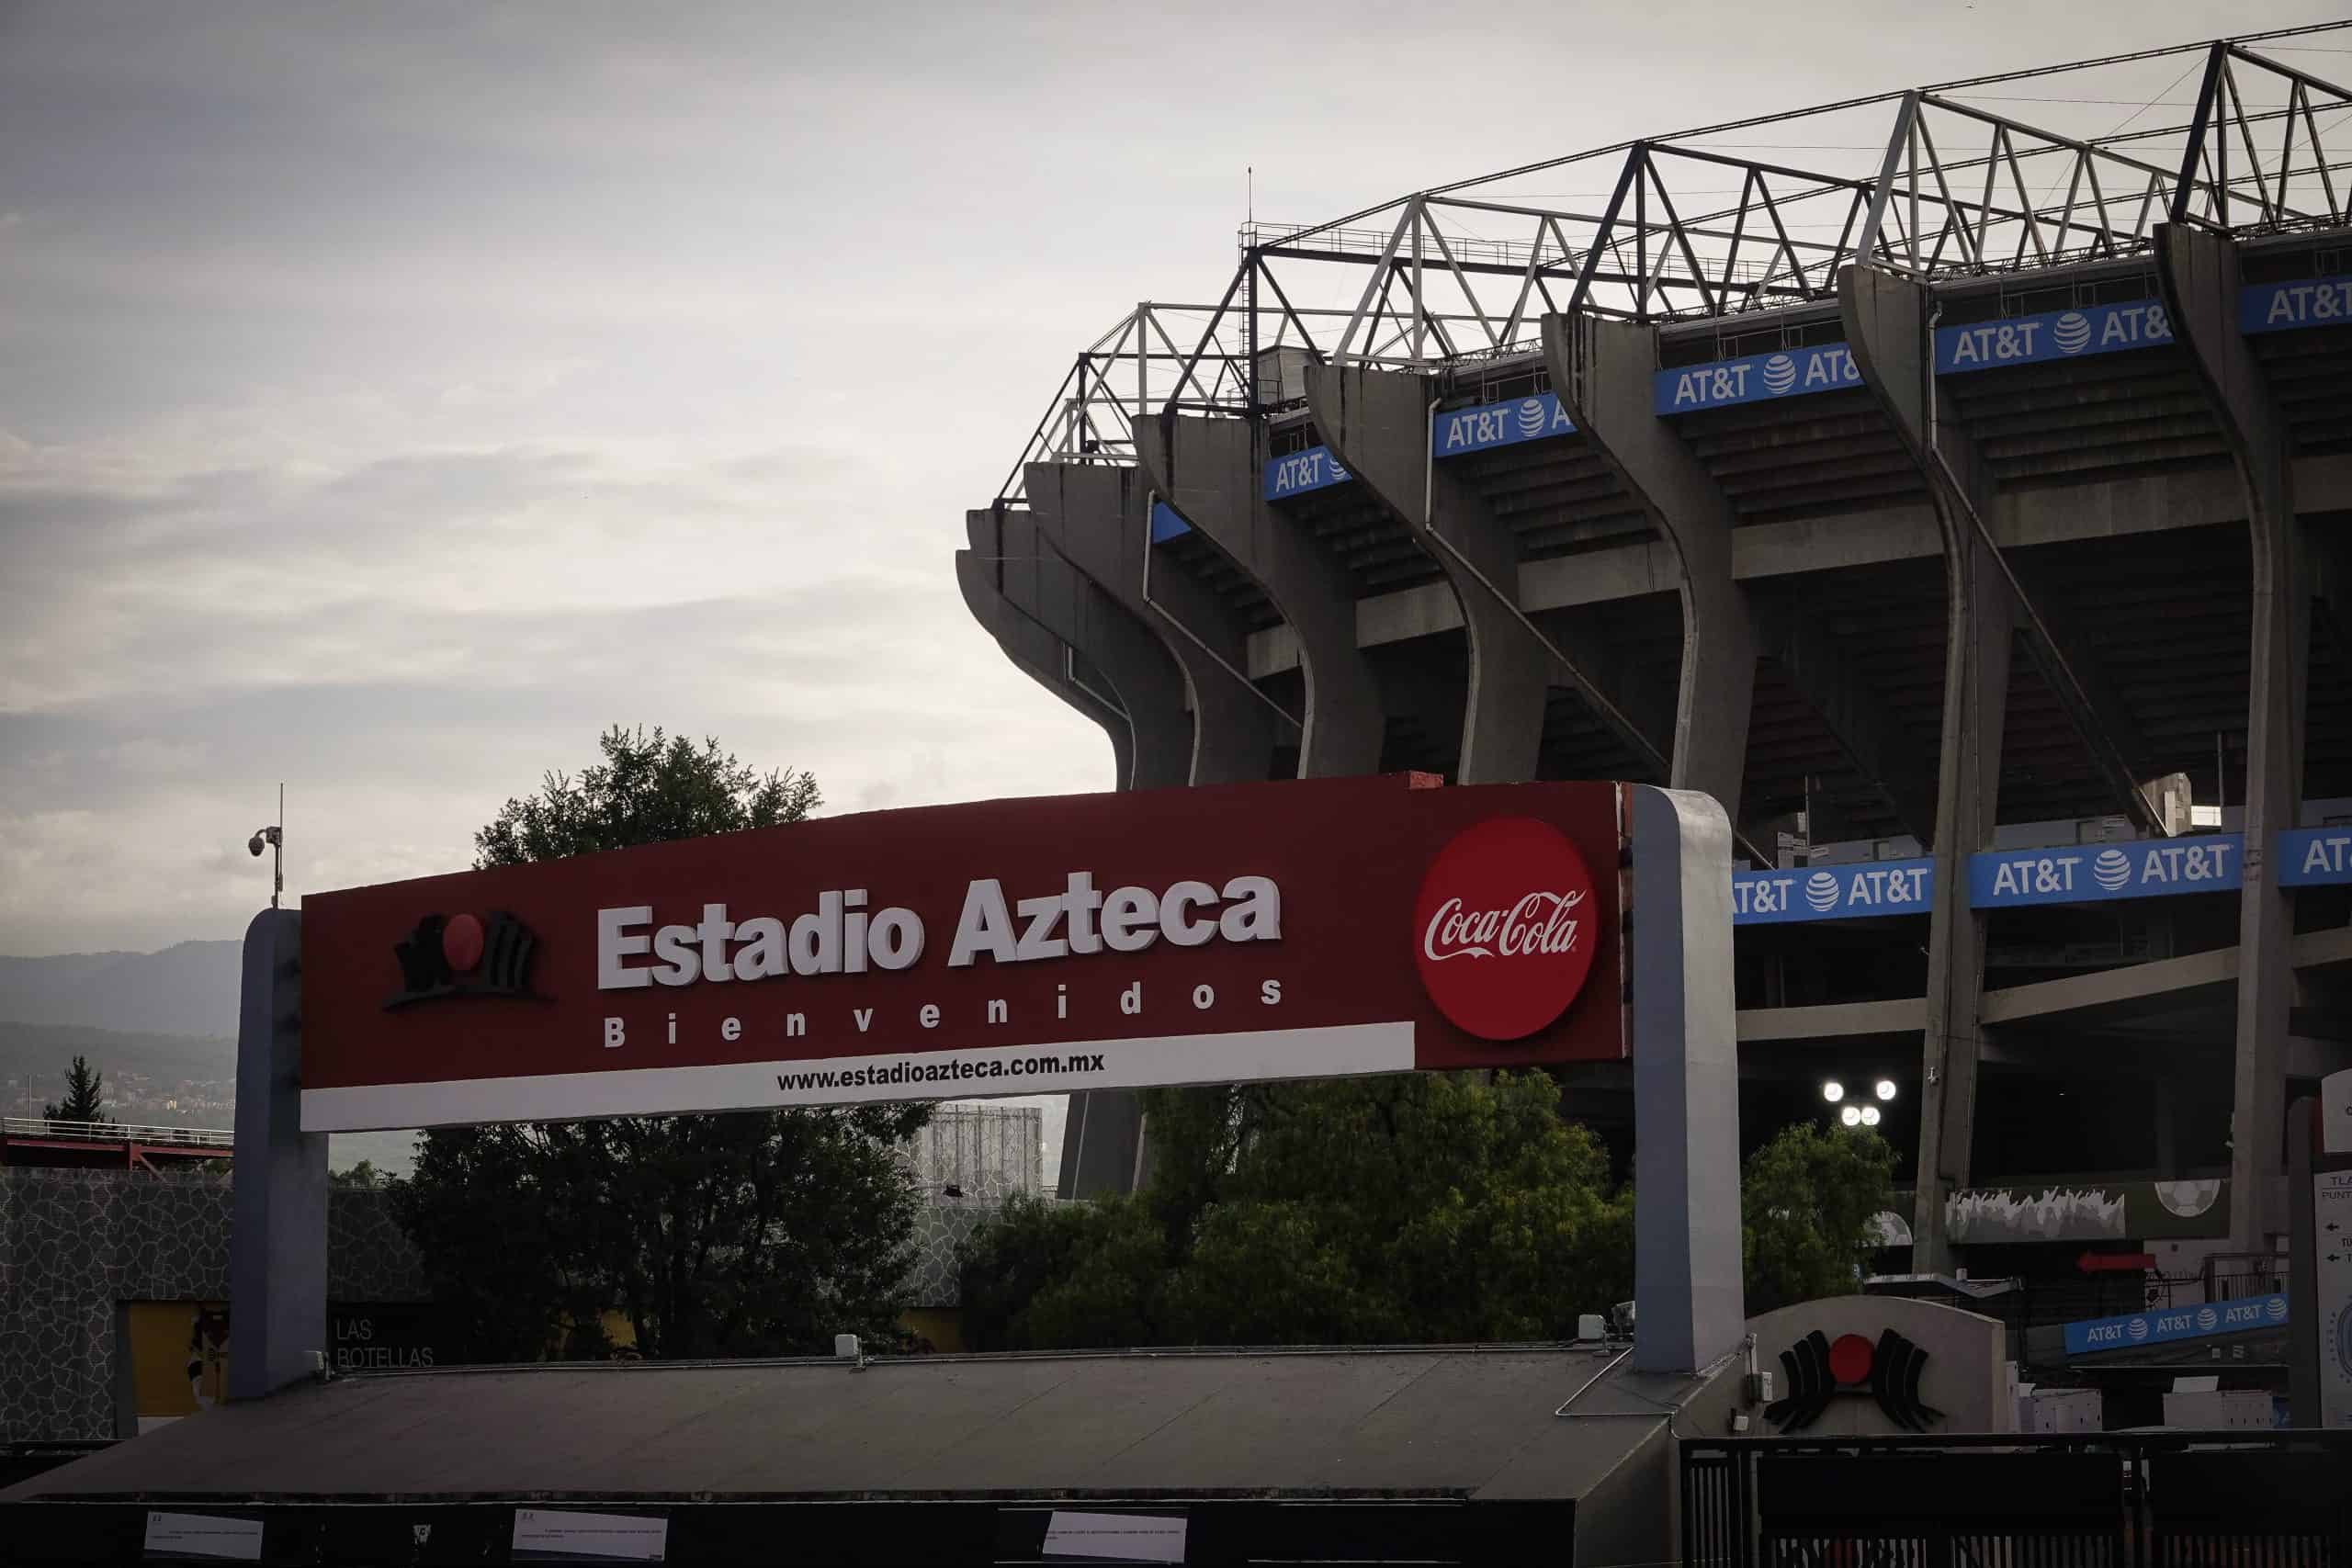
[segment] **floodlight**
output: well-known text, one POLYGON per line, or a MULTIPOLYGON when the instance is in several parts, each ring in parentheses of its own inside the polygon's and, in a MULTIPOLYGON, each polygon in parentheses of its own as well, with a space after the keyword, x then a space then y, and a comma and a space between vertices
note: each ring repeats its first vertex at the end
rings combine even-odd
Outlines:
POLYGON ((1860 1120, 1864 1126, 1877 1126, 1881 1120, 1881 1113, 1876 1106, 1866 1106, 1860 1109, 1860 1120))
POLYGON ((1875 1096, 1881 1101, 1890 1101, 1895 1098, 1897 1093, 1897 1085, 1892 1079, 1881 1078, 1874 1086, 1875 1096))
POLYGON ((1845 1126, 1853 1127, 1860 1124, 1863 1118, 1863 1111, 1860 1107, 1849 1105, 1844 1108, 1840 1113, 1840 1121, 1845 1126))
POLYGON ((1822 1086, 1823 1098, 1831 1104, 1843 1100, 1845 1091, 1841 1083, 1834 1079, 1826 1081, 1822 1086))

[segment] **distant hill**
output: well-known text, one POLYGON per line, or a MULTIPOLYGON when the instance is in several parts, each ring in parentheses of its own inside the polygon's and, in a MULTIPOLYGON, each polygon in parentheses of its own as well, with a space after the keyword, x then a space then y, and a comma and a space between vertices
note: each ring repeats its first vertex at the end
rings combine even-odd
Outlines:
POLYGON ((236 1032, 242 973, 241 943, 235 941, 187 942, 154 953, 82 953, 34 958, 0 957, 0 1022, 74 1026, 135 1033, 233 1039, 236 1032))
POLYGON ((206 1080, 233 1083, 237 1043, 232 1037, 173 1035, 114 1032, 73 1025, 0 1022, 0 1080, 16 1075, 43 1082, 59 1077, 74 1055, 85 1055, 111 1078, 130 1073, 159 1081, 206 1080))

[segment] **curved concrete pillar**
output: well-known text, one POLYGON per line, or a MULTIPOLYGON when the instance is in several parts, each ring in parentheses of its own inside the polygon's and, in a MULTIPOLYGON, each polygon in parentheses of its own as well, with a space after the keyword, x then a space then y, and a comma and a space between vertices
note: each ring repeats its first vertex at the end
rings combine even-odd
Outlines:
POLYGON ((1158 421, 1138 423, 1135 430, 1140 467, 1167 503, 1214 544, 1268 596, 1297 638, 1306 695, 1298 777, 1340 776, 1378 772, 1385 728, 1385 711, 1374 672, 1357 642, 1354 592, 1346 569, 1318 544, 1306 526, 1263 500, 1257 424, 1248 421, 1178 414, 1169 410, 1158 421))
POLYGON ((1073 649, 1104 678, 1125 716, 1132 753, 1122 781, 1129 788, 1170 787, 1187 782, 1194 743, 1194 723, 1187 708, 1184 674, 1155 636, 1055 551, 1041 536, 1031 514, 1003 508, 969 513, 967 523, 978 565, 995 565, 995 588, 1007 608, 1073 649))
POLYGON ((1968 855, 1993 847, 2014 618, 2013 594, 1974 519, 1989 491, 1956 427, 1930 428, 1931 360, 1925 288, 1911 279, 1849 266, 1838 276, 1840 309, 1849 346, 1860 373, 1920 470, 1939 519, 1947 580, 1947 650, 1938 772, 1917 1176, 1913 1233, 1915 1270, 1938 1273, 1951 1269, 1945 1200, 1968 1184, 1982 1031, 1984 917, 1969 904, 1968 855))
POLYGON ((1666 774, 1667 759, 1598 682, 1571 664, 1518 609, 1517 541, 1476 492, 1430 457, 1429 380, 1417 375, 1352 367, 1309 366, 1306 378, 1307 400, 1318 431, 1342 464, 1396 516, 1442 568, 1462 608, 1469 643, 1468 688, 1457 777, 1464 784, 1524 782, 1536 776, 1547 690, 1555 683, 1574 688, 1633 752, 1666 774))
POLYGON ((1683 638, 1668 787, 1706 792, 1718 801, 1737 829, 1758 644, 1747 595, 1733 576, 1733 510, 1717 484, 1677 434, 1653 412, 1652 373, 1657 364, 1655 326, 1548 314, 1543 321, 1544 349, 1554 389, 1577 427, 1642 506, 1675 552, 1679 566, 1683 638))
MULTIPOLYGON (((1055 550, 1029 513, 1001 507, 967 513, 972 550, 958 553, 959 576, 980 580, 976 591, 983 604, 992 592, 1014 626, 1076 652, 1102 675, 1120 703, 1130 750, 1120 771, 1122 788, 1168 788, 1186 784, 1193 761, 1194 721, 1186 703, 1185 674, 1156 636, 1055 550)), ((1132 1191, 1142 1137, 1142 1103, 1135 1090, 1076 1091, 1068 1097, 1057 1190, 1067 1197, 1093 1197, 1132 1191)), ((1040 645, 1015 630, 1006 650, 1019 662, 1040 645)))
POLYGON ((1269 775, 1278 729, 1290 730, 1271 701, 1246 679, 1246 640, 1225 609, 1204 587, 1179 571, 1150 570, 1147 479, 1136 468, 1096 465, 1032 464, 1024 471, 1024 491, 1039 532, 1060 556, 1152 632, 1183 671, 1195 722, 1188 783, 1200 784, 1264 781, 1269 775))
POLYGON ((2242 280, 2235 245, 2224 237, 2176 224, 2155 231, 2160 285, 2177 340, 2187 351, 2231 453, 2245 493, 2252 550, 2252 628, 2232 1128, 2231 1242, 2237 1250, 2267 1250, 2266 1236, 2286 1227, 2274 1198, 2284 1118, 2285 1053, 2294 987, 2291 955, 2293 893, 2279 886, 2270 852, 2276 832, 2299 826, 2308 678, 2308 584, 2300 577, 2305 541, 2294 510, 2287 426, 2238 328, 2237 298, 2242 280))
POLYGON ((1318 431, 1340 462, 1391 511, 1441 567, 1463 610, 1469 651, 1467 688, 1456 778, 1463 784, 1526 782, 1536 776, 1547 692, 1555 678, 1555 660, 1503 596, 1516 592, 1515 543, 1493 525, 1484 506, 1447 476, 1441 499, 1430 470, 1428 381, 1414 375, 1311 365, 1306 378, 1308 404, 1318 431))
POLYGON ((972 548, 955 551, 956 574, 963 597, 975 620, 993 637, 1009 660, 1057 698, 1102 728, 1114 748, 1116 789, 1133 788, 1134 751, 1131 728, 1125 711, 1070 676, 1070 648, 1040 624, 1012 609, 998 591, 991 568, 972 548))

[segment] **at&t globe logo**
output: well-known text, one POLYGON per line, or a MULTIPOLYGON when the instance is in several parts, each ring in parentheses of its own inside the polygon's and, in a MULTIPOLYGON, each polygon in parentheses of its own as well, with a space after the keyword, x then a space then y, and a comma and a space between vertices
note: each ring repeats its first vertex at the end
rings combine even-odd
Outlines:
POLYGON ((1459 833, 1437 856, 1425 877, 1415 909, 1416 964, 1425 989, 1442 1015, 1467 1032, 1489 1040, 1521 1040, 1554 1023, 1576 999, 1589 972, 1599 934, 1591 929, 1591 876, 1575 846, 1552 825, 1528 818, 1494 818, 1459 833))
POLYGON ((2127 1333, 2133 1341, 2145 1341, 2150 1332, 2145 1317, 2135 1316, 2129 1321, 2127 1327, 2127 1333))
POLYGON ((1775 398, 1785 394, 1793 387, 1796 377, 1796 366, 1792 356, 1784 353, 1771 355, 1764 363, 1761 372, 1761 378, 1767 392, 1775 398))
POLYGON ((1804 896, 1808 904, 1816 913, 1826 913, 1834 908, 1839 901, 1840 888, 1838 877, 1826 871, 1815 871, 1807 878, 1804 888, 1804 896))
POLYGON ((1534 398, 1522 400, 1517 419, 1522 438, 1532 439, 1543 434, 1548 420, 1548 412, 1541 400, 1534 398))
POLYGON ((2109 892, 2119 891, 2131 880, 2132 871, 2129 856, 2118 850, 2109 849, 2099 853, 2094 860, 2092 870, 2095 878, 2101 887, 2109 892))
POLYGON ((2059 315, 2052 326, 2052 337, 2061 352, 2068 356, 2078 355, 2091 342, 2092 329, 2088 319, 2079 311, 2068 310, 2059 315))

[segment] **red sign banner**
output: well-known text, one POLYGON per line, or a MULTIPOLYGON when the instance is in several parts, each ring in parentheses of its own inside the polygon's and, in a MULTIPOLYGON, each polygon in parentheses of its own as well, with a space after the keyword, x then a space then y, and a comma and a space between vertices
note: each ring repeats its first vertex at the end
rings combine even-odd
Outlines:
POLYGON ((998 801, 831 818, 767 829, 316 895, 302 906, 302 1125, 312 1132, 1015 1094, 1612 1059, 1624 1055, 1622 790, 1609 782, 1443 788, 1423 774, 998 801))

